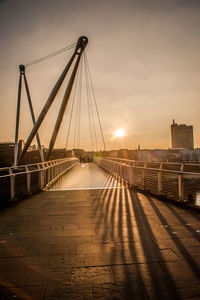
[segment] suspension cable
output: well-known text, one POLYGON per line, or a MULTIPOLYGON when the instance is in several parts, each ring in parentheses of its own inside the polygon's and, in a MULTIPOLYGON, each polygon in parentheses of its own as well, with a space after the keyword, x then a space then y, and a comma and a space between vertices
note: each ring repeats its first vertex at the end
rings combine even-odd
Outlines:
POLYGON ((106 147, 104 138, 103 133, 102 127, 100 119, 100 117, 99 113, 96 99, 93 86, 92 82, 91 75, 88 62, 87 57, 85 54, 86 62, 86 64, 88 71, 90 81, 91 89, 92 87, 92 92, 94 100, 96 110, 99 124, 100 129, 103 143, 104 147, 105 152, 106 151, 106 147))
POLYGON ((77 147, 79 150, 80 146, 81 132, 81 125, 80 127, 81 121, 81 117, 82 95, 82 87, 83 71, 83 60, 81 60, 81 75, 80 80, 79 95, 79 104, 78 119, 78 125, 77 140, 77 147))
POLYGON ((86 81, 86 82, 88 98, 89 109, 90 117, 89 117, 91 120, 91 125, 92 137, 94 133, 94 139, 96 146, 96 150, 98 150, 97 136, 96 131, 94 117, 94 112, 92 102, 91 91, 89 79, 88 70, 86 66, 86 58, 84 54, 85 71, 86 81))
POLYGON ((82 61, 81 59, 80 70, 78 84, 77 98, 76 109, 75 118, 75 122, 74 137, 73 148, 77 147, 78 149, 78 138, 79 134, 78 134, 80 127, 79 117, 80 113, 80 104, 81 106, 80 102, 81 88, 82 83, 81 85, 82 79, 82 61))
MULTIPOLYGON (((74 126, 74 130, 73 145, 74 150, 76 148, 76 144, 77 128, 77 124, 78 120, 77 122, 78 116, 78 104, 79 106, 78 99, 78 91, 77 92, 76 100, 75 115, 74 126)), ((79 86, 80 77, 80 74, 79 73, 78 84, 77 91, 79 86)))
POLYGON ((91 94, 90 92, 89 102, 91 107, 91 113, 92 125, 92 129, 94 133, 94 137, 96 146, 96 150, 98 150, 97 139, 96 128, 95 128, 94 113, 92 101, 91 94))
POLYGON ((70 45, 56 51, 43 57, 33 61, 25 65, 25 67, 27 67, 33 65, 34 65, 43 61, 51 58, 59 54, 69 50, 73 48, 75 48, 76 44, 77 43, 74 43, 70 45))
POLYGON ((66 150, 68 146, 69 136, 71 126, 72 118, 74 107, 76 97, 77 93, 78 78, 79 78, 80 69, 78 69, 78 72, 75 83, 75 87, 74 92, 72 106, 70 116, 69 124, 68 129, 66 143, 66 150))
POLYGON ((84 64, 86 84, 86 88, 87 100, 88 116, 88 121, 90 137, 90 150, 93 151, 93 135, 92 126, 91 113, 90 100, 89 98, 91 97, 89 87, 89 85, 87 73, 85 60, 85 56, 84 59, 84 64))
POLYGON ((80 147, 81 123, 82 97, 83 79, 83 75, 85 78, 84 85, 86 92, 87 102, 88 118, 88 122, 90 138, 90 148, 92 152, 96 145, 96 150, 98 150, 98 144, 97 133, 98 123, 99 125, 100 133, 103 143, 104 148, 106 151, 106 148, 100 118, 95 95, 87 58, 84 52, 80 65, 75 82, 75 87, 71 109, 67 135, 66 146, 66 150, 69 142, 70 131, 72 128, 72 123, 74 123, 74 129, 73 140, 72 144, 74 149, 80 147), (98 121, 96 122, 96 116, 98 121))

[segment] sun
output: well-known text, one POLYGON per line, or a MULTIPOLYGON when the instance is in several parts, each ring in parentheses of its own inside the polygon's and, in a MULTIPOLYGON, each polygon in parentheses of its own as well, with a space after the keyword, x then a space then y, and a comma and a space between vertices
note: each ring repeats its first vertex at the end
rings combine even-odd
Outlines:
POLYGON ((116 130, 114 134, 115 137, 117 137, 121 138, 125 136, 125 132, 123 128, 120 128, 116 130))

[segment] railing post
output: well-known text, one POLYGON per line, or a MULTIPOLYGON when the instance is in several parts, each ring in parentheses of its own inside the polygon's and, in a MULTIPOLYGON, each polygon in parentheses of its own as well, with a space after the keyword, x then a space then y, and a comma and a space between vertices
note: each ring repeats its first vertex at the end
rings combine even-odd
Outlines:
POLYGON ((51 162, 50 169, 50 183, 53 177, 53 171, 52 164, 51 162))
POLYGON ((55 169, 55 173, 57 177, 58 174, 58 169, 56 164, 55 169))
POLYGON ((52 168, 52 179, 56 178, 55 177, 55 165, 53 165, 52 168))
POLYGON ((41 185, 42 181, 41 183, 41 175, 42 171, 40 167, 40 163, 38 163, 37 166, 39 174, 38 178, 39 176, 39 183, 38 183, 40 190, 42 190, 41 185))
POLYGON ((119 174, 118 174, 121 180, 122 176, 122 163, 120 161, 119 166, 119 174))
POLYGON ((47 166, 47 185, 50 181, 50 168, 51 167, 47 166))
POLYGON ((124 165, 125 164, 121 163, 121 168, 120 177, 122 180, 123 182, 124 180, 124 165))
POLYGON ((146 174, 146 168, 147 164, 145 161, 144 166, 142 172, 143 184, 143 188, 145 191, 145 185, 146 187, 145 180, 146 175, 145 177, 146 174))
POLYGON ((127 175, 128 171, 128 166, 126 163, 123 168, 123 176, 125 181, 128 182, 128 175, 127 177, 128 173, 127 175))
POLYGON ((10 167, 9 169, 10 179, 10 198, 12 202, 15 198, 15 176, 12 171, 10 167))
POLYGON ((162 194, 162 163, 161 163, 159 168, 158 175, 158 194, 162 194))
POLYGON ((45 170, 44 169, 40 169, 40 190, 43 190, 44 186, 44 176, 45 170))
POLYGON ((136 185, 135 184, 135 167, 134 166, 130 166, 129 169, 129 184, 132 186, 136 185))
POLYGON ((55 169, 55 165, 53 161, 51 168, 52 169, 51 174, 51 179, 52 181, 55 177, 55 173, 54 171, 55 169))
POLYGON ((183 175, 184 174, 180 173, 178 175, 178 189, 179 199, 180 201, 184 201, 183 185, 183 175))
MULTIPOLYGON (((165 162, 161 163, 157 166, 158 163, 150 165, 143 163, 142 167, 140 162, 136 164, 136 161, 131 161, 130 165, 132 166, 128 167, 129 161, 115 158, 102 158, 102 160, 96 163, 106 170, 117 177, 123 179, 128 182, 131 186, 135 186, 141 188, 147 188, 147 191, 156 194, 165 196, 170 199, 174 199, 177 201, 192 201, 192 199, 195 195, 195 192, 198 193, 198 185, 199 173, 195 172, 187 171, 187 168, 183 169, 186 165, 182 164, 179 170, 171 168, 171 163, 165 162), (188 182, 191 176, 191 186, 186 191, 185 185, 185 181, 187 178, 188 182), (193 184, 193 176, 195 180, 193 184)), ((180 166, 177 163, 176 166, 180 166)))
POLYGON ((162 172, 160 169, 158 172, 158 194, 162 194, 162 172))
POLYGON ((26 171, 27 175, 27 193, 30 194, 31 188, 31 172, 29 170, 27 166, 25 166, 26 171))

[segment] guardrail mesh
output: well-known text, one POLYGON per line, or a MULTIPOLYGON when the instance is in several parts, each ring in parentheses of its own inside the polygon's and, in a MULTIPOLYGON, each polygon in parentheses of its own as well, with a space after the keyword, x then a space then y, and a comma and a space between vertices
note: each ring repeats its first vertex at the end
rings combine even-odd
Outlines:
POLYGON ((157 193, 158 189, 158 172, 159 171, 155 170, 146 169, 144 175, 144 181, 145 179, 144 185, 146 190, 152 191, 153 193, 157 193))
POLYGON ((20 199, 22 196, 27 194, 28 193, 27 188, 27 174, 25 173, 19 173, 15 175, 15 195, 16 199, 20 199))
POLYGON ((166 172, 162 172, 161 176, 162 190, 162 194, 166 196, 167 197, 174 199, 179 199, 179 186, 178 177, 178 173, 175 172, 175 173, 164 171, 166 172))
POLYGON ((104 158, 96 162, 99 166, 122 179, 126 182, 131 186, 138 188, 141 190, 147 191, 157 195, 161 195, 173 200, 185 202, 191 202, 197 205, 200 205, 200 166, 195 164, 165 163, 149 163, 132 161, 123 159, 111 158, 104 158))
POLYGON ((9 175, 3 175, 5 176, 0 176, 0 195, 3 195, 3 197, 1 197, 0 203, 0 207, 9 201, 11 193, 10 190, 11 192, 11 180, 9 175))
POLYGON ((53 161, 36 164, 6 168, 0 168, 0 207, 13 200, 19 200, 30 195, 38 192, 42 190, 49 184, 56 179, 64 172, 70 167, 76 164, 79 160, 76 158, 67 158, 53 161))
POLYGON ((39 170, 35 171, 30 173, 30 192, 33 193, 36 191, 40 191, 40 181, 41 171, 39 170))

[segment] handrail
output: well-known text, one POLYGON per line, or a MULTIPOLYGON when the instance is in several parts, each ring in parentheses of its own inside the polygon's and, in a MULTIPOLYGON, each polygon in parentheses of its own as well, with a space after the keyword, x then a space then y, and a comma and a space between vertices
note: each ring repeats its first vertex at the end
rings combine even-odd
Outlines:
POLYGON ((73 157, 74 158, 68 158, 56 160, 51 160, 53 161, 43 163, 26 165, 22 166, 14 167, 14 169, 18 168, 20 172, 12 172, 12 168, 2 168, 8 170, 8 174, 0 175, 0 207, 9 203, 10 201, 17 200, 30 196, 32 194, 42 191, 46 187, 57 180, 61 174, 63 174, 76 164, 77 164, 79 160, 73 157), (30 166, 35 168, 31 170, 30 166))
MULTIPOLYGON (((189 172, 181 171, 171 170, 159 168, 160 169, 156 168, 144 167, 138 166, 134 166, 126 165, 130 167, 135 167, 139 169, 154 170, 158 170, 164 172, 169 172, 167 173, 171 172, 172 173, 185 174, 192 175, 190 174, 195 175, 200 175, 200 173, 193 172, 189 172)), ((113 161, 106 158, 104 159, 107 161, 111 161, 111 162, 113 161)), ((128 159, 127 161, 129 161, 128 159)))
POLYGON ((187 163, 183 162, 185 163, 180 162, 176 163, 176 162, 158 161, 151 161, 135 160, 121 158, 111 157, 105 157, 101 159, 119 160, 128 161, 134 163, 145 163, 158 164, 173 165, 177 165, 192 166, 196 166, 200 167, 200 163, 187 163))
POLYGON ((22 167, 41 165, 51 162, 59 162, 73 159, 77 159, 75 158, 60 158, 62 159, 51 160, 37 163, 31 164, 22 165, 14 166, 6 167, 2 167, 1 166, 0 171, 2 170, 6 170, 11 168, 16 169, 22 167))
POLYGON ((99 166, 114 175, 121 180, 125 182, 130 186, 136 187, 141 190, 150 192, 150 193, 166 197, 180 202, 192 202, 197 205, 200 205, 197 201, 198 197, 200 193, 200 173, 187 171, 185 172, 182 167, 181 170, 162 169, 162 163, 159 168, 153 168, 149 167, 144 164, 144 166, 139 166, 136 164, 130 164, 131 160, 125 160, 109 158, 105 157, 95 162, 99 165, 99 166))

